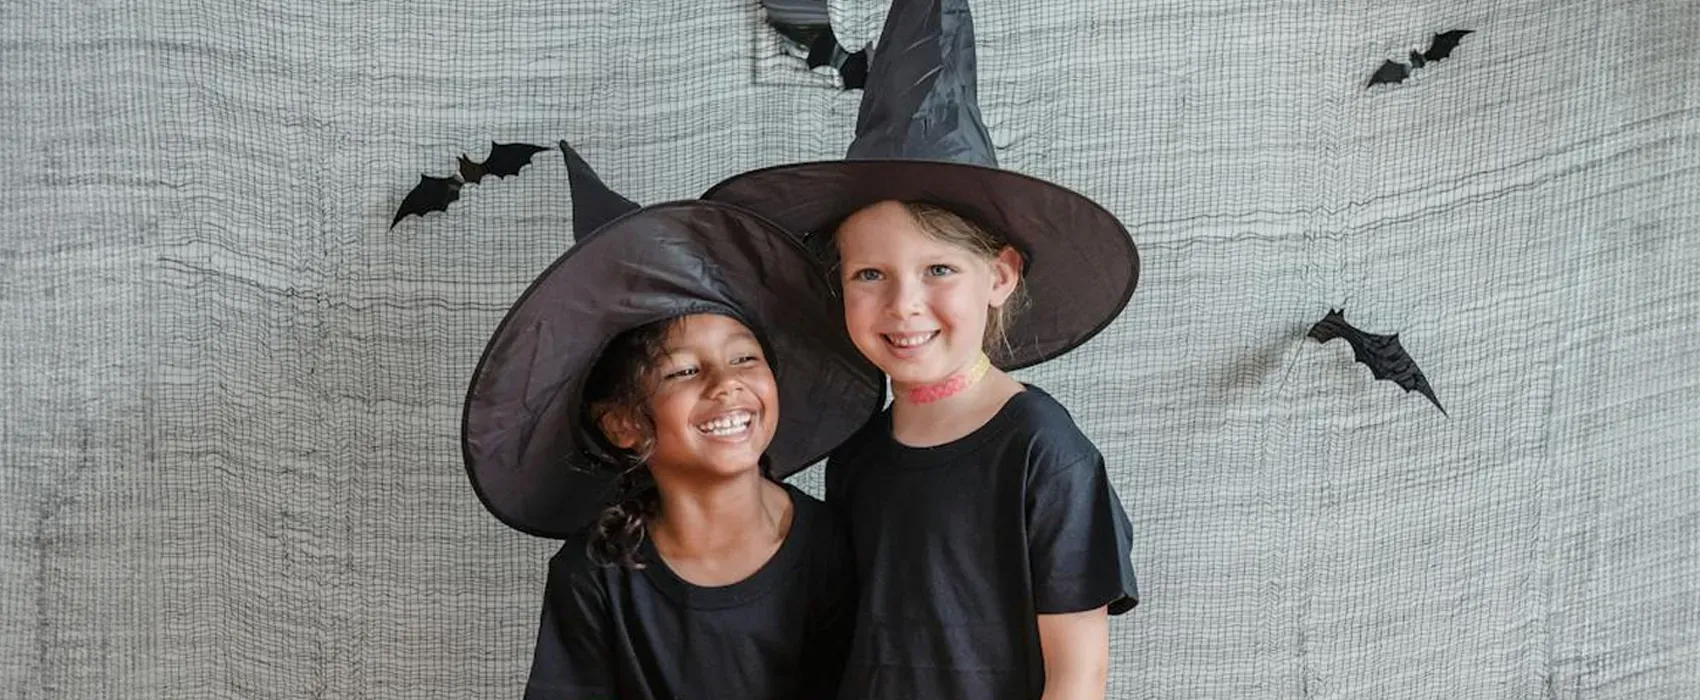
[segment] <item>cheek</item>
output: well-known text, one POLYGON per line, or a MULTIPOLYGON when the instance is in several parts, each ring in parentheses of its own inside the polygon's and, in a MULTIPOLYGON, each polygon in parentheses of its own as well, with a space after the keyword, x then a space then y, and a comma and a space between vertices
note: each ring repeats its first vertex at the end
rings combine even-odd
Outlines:
POLYGON ((691 407, 688 401, 681 400, 681 393, 661 389, 652 397, 650 409, 655 431, 658 437, 670 433, 677 433, 687 427, 691 407))
POLYGON ((759 399, 770 406, 776 405, 778 398, 777 379, 770 366, 764 365, 757 368, 751 369, 744 382, 759 399))
POLYGON ((852 334, 860 332, 866 332, 878 315, 879 306, 878 301, 872 294, 865 293, 847 292, 844 297, 843 308, 847 330, 852 334))
POLYGON ((933 297, 933 308, 937 310, 939 315, 948 319, 953 326, 960 327, 984 324, 989 303, 989 292, 984 285, 976 284, 974 280, 963 279, 949 284, 938 286, 933 297))
POLYGON ((771 427, 777 424, 780 412, 780 400, 777 381, 770 368, 764 368, 751 383, 764 410, 763 422, 771 427))

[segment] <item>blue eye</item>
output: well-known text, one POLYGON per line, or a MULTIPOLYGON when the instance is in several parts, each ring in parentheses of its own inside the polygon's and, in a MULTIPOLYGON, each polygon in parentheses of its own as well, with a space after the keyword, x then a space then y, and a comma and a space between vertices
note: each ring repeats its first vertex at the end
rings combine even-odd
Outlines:
POLYGON ((851 276, 852 279, 858 281, 876 281, 882 276, 879 271, 869 268, 865 268, 854 272, 851 276))
POLYGON ((955 268, 949 265, 941 264, 935 264, 928 267, 928 274, 937 277, 945 276, 955 272, 955 268))

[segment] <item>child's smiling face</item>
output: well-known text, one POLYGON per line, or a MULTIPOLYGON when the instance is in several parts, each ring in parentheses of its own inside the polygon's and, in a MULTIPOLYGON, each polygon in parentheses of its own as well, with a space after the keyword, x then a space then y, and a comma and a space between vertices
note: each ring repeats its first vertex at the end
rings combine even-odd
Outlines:
MULTIPOLYGON (((671 324, 663 342, 663 351, 649 374, 649 408, 654 440, 648 468, 660 479, 670 474, 686 478, 728 476, 755 468, 776 433, 779 405, 776 382, 763 348, 751 331, 735 319, 713 314, 685 315, 671 324)), ((627 449, 641 441, 641 434, 613 416, 603 426, 613 443, 627 449)))
POLYGON ((967 369, 979 358, 986 336, 988 310, 1001 306, 1010 297, 1018 277, 1014 254, 991 259, 926 233, 899 202, 883 202, 864 208, 846 219, 836 232, 847 332, 864 356, 883 370, 896 385, 921 385, 939 382, 967 369))

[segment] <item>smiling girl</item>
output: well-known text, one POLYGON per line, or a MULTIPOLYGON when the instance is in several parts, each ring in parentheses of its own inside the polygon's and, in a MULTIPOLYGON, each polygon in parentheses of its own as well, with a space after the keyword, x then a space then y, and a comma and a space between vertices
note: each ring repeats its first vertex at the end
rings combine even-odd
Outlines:
POLYGON ((565 540, 549 564, 535 651, 524 696, 533 700, 588 699, 655 700, 686 697, 772 700, 833 697, 838 689, 854 620, 855 576, 845 525, 819 501, 779 480, 818 460, 876 412, 884 390, 878 373, 838 331, 843 316, 823 271, 788 233, 740 208, 700 200, 639 208, 607 189, 564 142, 578 239, 515 303, 490 340, 468 391, 463 438, 468 473, 483 504, 504 523, 528 533, 565 540))
POLYGON ((845 160, 775 166, 729 178, 703 196, 756 210, 796 234, 836 270, 847 338, 891 381, 893 403, 830 456, 825 500, 849 521, 860 591, 855 634, 839 698, 851 699, 1102 700, 1107 692, 1109 618, 1136 605, 1130 521, 1109 479, 1104 457, 1058 400, 1006 373, 1059 357, 1091 339, 1125 308, 1138 278, 1138 258, 1126 229, 1106 209, 1068 188, 996 167, 995 150, 977 111, 972 22, 966 0, 894 0, 872 57, 853 143, 845 160))
POLYGON ((814 698, 835 696, 851 631, 854 580, 844 528, 819 500, 769 478, 760 467, 778 424, 779 397, 767 354, 752 332, 735 318, 713 314, 697 314, 646 324, 615 337, 587 381, 583 430, 593 437, 602 467, 620 473, 628 497, 606 509, 588 534, 569 539, 550 563, 544 610, 526 698, 667 698, 687 696, 754 698, 814 698))

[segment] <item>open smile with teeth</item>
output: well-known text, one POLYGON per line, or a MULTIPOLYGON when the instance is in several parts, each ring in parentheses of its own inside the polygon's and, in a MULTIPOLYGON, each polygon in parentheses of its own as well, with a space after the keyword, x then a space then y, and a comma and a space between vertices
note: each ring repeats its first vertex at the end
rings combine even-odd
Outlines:
POLYGON ((698 431, 710 436, 721 437, 730 437, 740 435, 748 431, 755 414, 747 410, 735 410, 718 416, 695 426, 698 431))
POLYGON ((909 348, 922 345, 931 340, 938 335, 938 330, 920 333, 888 334, 882 334, 885 340, 892 345, 899 348, 909 348))

